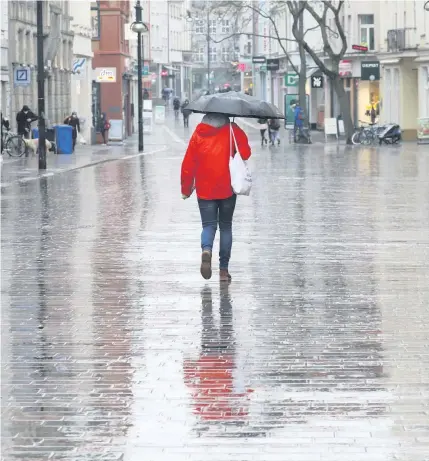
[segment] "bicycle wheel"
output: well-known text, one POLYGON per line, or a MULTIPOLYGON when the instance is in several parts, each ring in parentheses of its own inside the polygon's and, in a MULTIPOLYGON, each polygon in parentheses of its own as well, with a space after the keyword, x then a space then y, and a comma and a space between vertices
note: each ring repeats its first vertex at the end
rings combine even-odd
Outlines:
POLYGON ((356 145, 361 144, 361 131, 356 131, 352 136, 352 138, 351 139, 353 144, 356 145))
POLYGON ((11 136, 7 141, 5 147, 6 150, 10 157, 19 157, 23 156, 26 152, 26 146, 21 136, 11 136))
POLYGON ((368 131, 365 131, 365 140, 364 144, 367 145, 371 145, 374 141, 375 139, 374 132, 370 130, 366 130, 368 131))

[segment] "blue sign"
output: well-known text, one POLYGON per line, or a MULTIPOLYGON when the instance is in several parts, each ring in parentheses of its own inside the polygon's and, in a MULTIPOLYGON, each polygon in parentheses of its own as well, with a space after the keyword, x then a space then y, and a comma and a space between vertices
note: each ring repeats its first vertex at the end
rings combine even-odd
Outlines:
POLYGON ((14 85, 17 86, 29 86, 31 83, 31 72, 30 68, 26 67, 18 67, 14 69, 14 85))
POLYGON ((72 70, 74 72, 72 73, 83 72, 84 68, 86 64, 86 58, 77 58, 73 60, 72 70))

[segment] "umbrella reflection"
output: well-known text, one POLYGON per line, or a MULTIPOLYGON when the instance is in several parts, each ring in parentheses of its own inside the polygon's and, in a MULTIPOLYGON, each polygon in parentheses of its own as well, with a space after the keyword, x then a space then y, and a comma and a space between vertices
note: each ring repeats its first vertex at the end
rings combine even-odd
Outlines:
POLYGON ((201 351, 198 360, 188 360, 184 362, 184 377, 186 385, 191 389, 193 412, 199 416, 200 420, 206 423, 213 422, 226 422, 236 424, 242 424, 248 416, 248 394, 253 390, 244 388, 239 383, 236 362, 236 352, 233 325, 233 315, 229 290, 227 286, 221 288, 220 307, 220 324, 217 328, 213 314, 212 289, 207 287, 201 291, 202 309, 202 326, 201 351))

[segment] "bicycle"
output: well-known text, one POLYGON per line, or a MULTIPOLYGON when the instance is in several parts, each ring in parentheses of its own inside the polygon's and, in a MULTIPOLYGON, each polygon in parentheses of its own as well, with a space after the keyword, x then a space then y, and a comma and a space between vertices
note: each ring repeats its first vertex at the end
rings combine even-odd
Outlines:
POLYGON ((359 120, 360 123, 364 124, 359 127, 357 131, 353 134, 352 139, 352 143, 355 145, 361 144, 362 145, 370 145, 374 143, 378 139, 377 135, 380 127, 378 124, 373 123, 369 123, 359 120))
POLYGON ((27 147, 22 137, 18 134, 9 130, 4 130, 2 134, 2 140, 3 150, 1 154, 7 153, 11 157, 16 157, 18 158, 23 156, 27 151, 27 147))

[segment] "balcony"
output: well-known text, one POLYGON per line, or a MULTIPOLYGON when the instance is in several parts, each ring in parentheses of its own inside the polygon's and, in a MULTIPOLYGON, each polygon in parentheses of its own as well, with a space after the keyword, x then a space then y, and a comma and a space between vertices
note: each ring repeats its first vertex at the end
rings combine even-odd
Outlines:
POLYGON ((409 50, 415 50, 417 47, 416 32, 416 28, 405 28, 401 29, 393 29, 387 31, 387 52, 397 52, 409 50))

